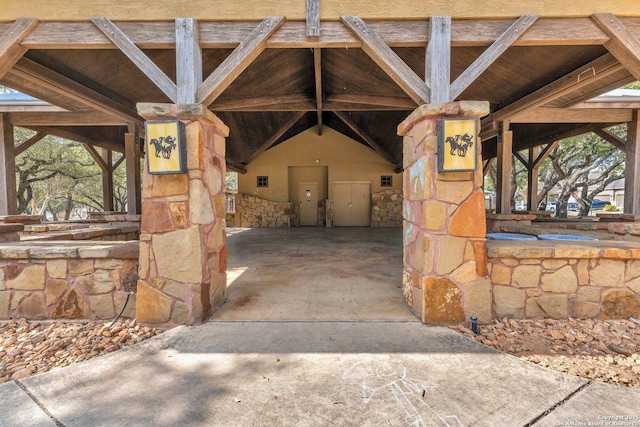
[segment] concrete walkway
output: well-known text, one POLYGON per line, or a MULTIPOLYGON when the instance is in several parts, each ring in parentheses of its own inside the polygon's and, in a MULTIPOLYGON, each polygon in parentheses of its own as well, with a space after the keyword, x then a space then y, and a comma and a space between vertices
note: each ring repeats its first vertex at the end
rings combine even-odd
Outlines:
POLYGON ((557 373, 493 350, 442 327, 424 326, 394 305, 400 300, 397 274, 402 264, 393 248, 398 242, 398 230, 376 233, 369 229, 336 231, 306 230, 231 234, 230 239, 230 267, 236 274, 229 290, 229 302, 207 323, 192 327, 178 327, 135 346, 73 366, 0 385, 0 426, 375 426, 513 426, 608 425, 640 425, 640 419, 606 419, 617 416, 640 416, 640 390, 619 388, 557 373), (370 271, 371 281, 339 281, 348 266, 358 273, 370 271), (344 242, 323 246, 326 239, 344 242), (283 268, 291 274, 281 276, 283 268))

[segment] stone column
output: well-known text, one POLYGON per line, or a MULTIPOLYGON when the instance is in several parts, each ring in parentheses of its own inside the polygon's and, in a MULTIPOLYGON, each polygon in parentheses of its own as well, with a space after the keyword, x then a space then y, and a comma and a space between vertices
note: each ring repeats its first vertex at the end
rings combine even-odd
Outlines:
POLYGON ((138 104, 138 113, 147 120, 178 119, 186 123, 187 155, 188 174, 150 175, 145 167, 143 182, 143 197, 140 241, 139 272, 136 303, 137 319, 142 322, 160 324, 191 324, 204 321, 226 298, 226 276, 227 254, 224 226, 225 210, 225 139, 229 132, 228 127, 204 106, 199 104, 138 104))
POLYGON ((398 126, 398 134, 403 136, 404 194, 403 210, 404 224, 403 248, 404 254, 403 296, 410 308, 424 323, 439 324, 457 323, 476 315, 480 322, 488 322, 492 319, 491 304, 491 285, 488 277, 485 244, 486 232, 481 151, 480 141, 478 141, 478 167, 475 172, 458 172, 439 174, 437 167, 437 120, 443 118, 479 118, 489 113, 489 102, 462 102, 422 105, 398 126))

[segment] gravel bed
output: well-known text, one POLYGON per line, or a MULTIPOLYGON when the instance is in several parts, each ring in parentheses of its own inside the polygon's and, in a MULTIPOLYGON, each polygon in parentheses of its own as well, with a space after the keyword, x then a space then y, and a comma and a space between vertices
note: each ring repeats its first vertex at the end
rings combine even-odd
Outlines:
POLYGON ((21 320, 0 323, 0 383, 12 380, 25 378, 35 374, 48 371, 54 368, 66 366, 123 348, 135 344, 160 333, 158 329, 136 324, 135 319, 120 320, 110 327, 111 321, 105 323, 92 321, 86 322, 31 321, 21 320))
POLYGON ((491 324, 478 326, 477 336, 464 325, 456 325, 451 328, 479 342, 532 363, 572 375, 617 385, 640 388, 640 321, 632 318, 628 320, 555 320, 551 319, 539 320, 519 320, 503 318, 491 324))

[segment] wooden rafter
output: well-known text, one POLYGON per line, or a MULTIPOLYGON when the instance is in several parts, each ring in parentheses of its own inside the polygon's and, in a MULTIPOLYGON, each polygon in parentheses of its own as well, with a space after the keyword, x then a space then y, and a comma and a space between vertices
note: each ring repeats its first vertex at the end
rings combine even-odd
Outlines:
POLYGON ((261 145, 251 156, 246 163, 248 164, 269 148, 289 130, 293 126, 307 113, 305 111, 301 111, 296 113, 282 126, 261 145))
POLYGON ((325 109, 333 108, 337 110, 340 109, 350 110, 361 109, 374 109, 397 110, 411 110, 415 109, 415 103, 407 98, 371 95, 353 94, 342 94, 338 93, 334 94, 325 94, 324 101, 325 109))
POLYGON ((253 61, 265 48, 267 39, 284 23, 285 19, 282 15, 274 17, 268 17, 264 19, 216 69, 197 89, 197 102, 207 106, 211 104, 253 61))
POLYGON ((594 133, 614 146, 622 151, 626 151, 626 141, 609 131, 605 129, 594 130, 594 133))
POLYGON ((316 101, 317 114, 318 128, 318 134, 321 135, 322 133, 322 120, 323 100, 322 81, 321 48, 314 48, 314 71, 315 79, 316 101))
POLYGON ((638 80, 640 80, 640 42, 635 34, 630 32, 620 20, 612 14, 608 13, 597 13, 591 17, 601 30, 605 32, 611 39, 603 44, 625 68, 638 80))
POLYGON ((541 106, 594 82, 594 80, 604 78, 623 69, 623 66, 619 64, 611 54, 608 53, 531 93, 504 107, 494 113, 482 121, 482 127, 481 138, 486 139, 497 136, 497 129, 496 122, 507 119, 521 112, 541 106))
POLYGON ((177 92, 177 103, 196 103, 196 90, 202 82, 202 54, 198 42, 198 22, 190 18, 177 18, 175 22, 176 40, 176 70, 177 92))
POLYGON ((451 17, 445 16, 435 16, 430 19, 430 38, 426 53, 425 62, 425 80, 426 84, 430 89, 429 99, 425 103, 439 104, 448 102, 452 99, 450 96, 450 75, 451 53, 451 17))
POLYGON ((341 21, 361 40, 363 51, 369 55, 394 81, 415 101, 417 105, 428 103, 430 98, 430 90, 426 83, 385 43, 383 39, 372 30, 361 18, 354 16, 342 16, 341 21))
POLYGON ((17 143, 14 150, 16 156, 20 154, 48 135, 43 132, 35 132, 37 133, 21 142, 17 143))
POLYGON ((395 165, 397 160, 385 149, 381 146, 372 138, 365 132, 351 119, 347 113, 343 112, 334 111, 334 114, 361 138, 375 151, 391 163, 395 165))
POLYGON ((320 35, 320 9, 319 0, 306 0, 306 37, 312 39, 319 39, 320 35))
POLYGON ((177 86, 155 63, 136 46, 122 30, 107 18, 101 17, 95 17, 90 19, 98 29, 103 32, 105 36, 109 38, 113 44, 117 46, 120 50, 124 54, 173 102, 177 102, 177 86))
POLYGON ((515 158, 521 162, 523 166, 528 167, 529 163, 529 160, 523 156, 520 152, 514 152, 513 154, 515 158))
POLYGON ((31 18, 18 18, 0 37, 0 79, 4 76, 26 52, 28 49, 21 45, 20 43, 25 37, 29 35, 38 24, 38 20, 31 18))
POLYGON ((110 117, 104 117, 110 120, 112 116, 130 122, 142 122, 132 105, 125 105, 98 91, 90 88, 94 82, 87 78, 81 83, 70 78, 27 58, 22 58, 6 76, 5 80, 14 81, 14 79, 22 83, 28 90, 30 85, 39 86, 38 98, 71 110, 77 110, 79 105, 91 108, 105 113, 110 117), (56 94, 61 94, 64 98, 73 101, 61 106, 56 94))
POLYGON ((450 94, 451 100, 455 99, 489 67, 494 62, 528 30, 538 19, 538 15, 524 15, 519 18, 503 33, 497 38, 495 42, 476 59, 451 85, 450 94))
POLYGON ((483 165, 483 176, 487 174, 492 165, 495 160, 495 157, 494 157, 484 160, 483 165))
POLYGON ((243 174, 246 174, 247 171, 245 165, 237 161, 231 159, 227 157, 226 160, 226 165, 229 170, 243 174))
POLYGON ((556 148, 559 143, 559 139, 554 141, 546 145, 540 152, 536 158, 532 161, 531 165, 532 169, 537 167, 550 155, 551 151, 556 148))

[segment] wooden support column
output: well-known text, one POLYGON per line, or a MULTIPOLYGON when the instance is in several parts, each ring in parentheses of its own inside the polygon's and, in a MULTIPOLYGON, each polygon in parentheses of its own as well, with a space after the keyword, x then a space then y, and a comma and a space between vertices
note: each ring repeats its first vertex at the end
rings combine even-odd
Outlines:
POLYGON ((528 173, 527 180, 528 178, 527 195, 527 209, 530 211, 537 210, 538 199, 537 195, 538 191, 538 180, 539 164, 536 160, 540 152, 539 146, 529 148, 528 162, 527 167, 528 173))
POLYGON ((628 123, 627 140, 626 148, 625 179, 624 208, 624 213, 638 215, 640 215, 640 189, 636 184, 637 180, 640 179, 640 114, 638 114, 638 110, 634 110, 632 121, 628 123))
POLYGON ((196 92, 203 80, 202 73, 202 57, 201 50, 198 43, 198 25, 197 21, 191 18, 179 18, 175 20, 176 32, 176 48, 177 102, 189 104, 196 102, 196 92))
POLYGON ((9 121, 9 116, 6 114, 0 114, 0 215, 13 215, 18 214, 17 209, 17 199, 16 188, 15 167, 14 134, 13 127, 9 121))
POLYGON ((108 149, 102 149, 102 157, 104 161, 105 167, 102 171, 103 195, 103 207, 104 211, 114 211, 114 204, 113 169, 113 161, 112 150, 108 149))
POLYGON ((127 213, 131 215, 141 214, 141 191, 140 158, 140 133, 137 125, 130 125, 129 132, 125 134, 125 151, 127 187, 127 213))
POLYGON ((510 203, 511 193, 512 157, 513 133, 509 129, 509 122, 498 122, 497 160, 497 186, 496 214, 511 214, 511 209, 510 203))
POLYGON ((435 16, 430 18, 430 37, 426 53, 425 76, 425 82, 431 91, 430 96, 430 104, 436 104, 445 103, 450 101, 450 74, 451 52, 451 17, 439 16, 435 16))

